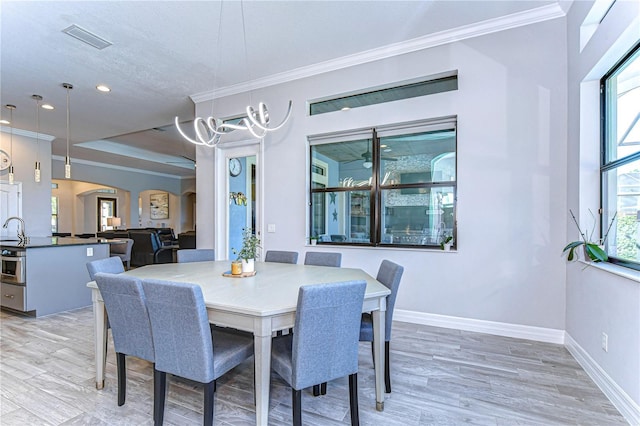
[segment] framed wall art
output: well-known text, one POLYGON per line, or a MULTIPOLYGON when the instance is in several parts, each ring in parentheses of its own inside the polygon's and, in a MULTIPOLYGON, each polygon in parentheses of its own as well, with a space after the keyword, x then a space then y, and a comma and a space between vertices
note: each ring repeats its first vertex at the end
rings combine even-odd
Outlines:
POLYGON ((167 192, 158 193, 150 194, 150 219, 165 219, 169 218, 169 196, 167 192))

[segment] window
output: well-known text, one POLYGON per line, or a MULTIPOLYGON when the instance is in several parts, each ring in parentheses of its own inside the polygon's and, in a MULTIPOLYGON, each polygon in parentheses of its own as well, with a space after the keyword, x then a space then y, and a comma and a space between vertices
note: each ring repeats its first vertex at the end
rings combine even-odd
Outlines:
POLYGON ((602 226, 607 226, 615 215, 616 220, 609 233, 605 248, 611 262, 620 264, 636 269, 640 269, 640 91, 640 43, 603 77, 601 81, 602 103, 602 162, 601 169, 602 207, 602 226))
POLYGON ((338 95, 310 102, 309 107, 309 114, 314 115, 389 102, 416 97, 456 90, 458 89, 458 84, 457 71, 450 71, 438 75, 434 75, 415 80, 407 81, 400 83, 395 83, 391 86, 384 86, 365 90, 354 93, 338 95))
POLYGON ((437 247, 446 236, 456 234, 455 208, 456 200, 456 118, 445 118, 332 134, 310 136, 310 236, 318 236, 318 243, 380 246, 437 247))

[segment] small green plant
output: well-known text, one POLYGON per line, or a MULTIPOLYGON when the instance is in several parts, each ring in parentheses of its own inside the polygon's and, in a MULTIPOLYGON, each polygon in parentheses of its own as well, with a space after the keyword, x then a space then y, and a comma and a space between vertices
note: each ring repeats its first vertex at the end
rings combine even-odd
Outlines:
POLYGON ((260 247, 260 241, 257 236, 253 233, 251 228, 243 228, 243 243, 242 248, 238 251, 232 247, 232 252, 238 256, 238 259, 248 260, 257 258, 258 250, 260 247))
POLYGON ((594 240, 595 230, 597 221, 595 216, 591 210, 588 211, 591 215, 594 223, 590 231, 589 229, 582 230, 573 212, 570 210, 571 216, 581 236, 581 240, 571 242, 564 247, 563 253, 568 252, 567 260, 570 261, 577 259, 577 255, 575 251, 578 247, 584 246, 585 255, 594 262, 606 262, 608 259, 608 254, 600 247, 605 245, 610 230, 616 218, 617 212, 614 214, 603 238, 594 240))
POLYGON ((445 245, 447 244, 451 244, 453 240, 453 236, 449 234, 444 234, 440 243, 440 246, 442 250, 445 250, 445 245))

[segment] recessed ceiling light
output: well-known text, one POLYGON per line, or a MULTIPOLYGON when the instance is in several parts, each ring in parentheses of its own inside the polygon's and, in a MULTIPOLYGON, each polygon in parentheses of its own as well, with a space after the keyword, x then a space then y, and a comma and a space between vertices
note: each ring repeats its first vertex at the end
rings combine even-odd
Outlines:
POLYGON ((97 85, 96 88, 98 91, 105 92, 110 92, 111 90, 108 86, 101 84, 99 85, 97 85))
POLYGON ((10 121, 3 119, 1 121, 0 119, 0 124, 4 124, 6 125, 10 124, 10 121))
POLYGON ((53 106, 49 104, 43 104, 40 106, 44 109, 49 110, 54 110, 54 106, 53 106))
POLYGON ((345 107, 341 108, 341 111, 346 111, 350 110, 350 107, 345 107))

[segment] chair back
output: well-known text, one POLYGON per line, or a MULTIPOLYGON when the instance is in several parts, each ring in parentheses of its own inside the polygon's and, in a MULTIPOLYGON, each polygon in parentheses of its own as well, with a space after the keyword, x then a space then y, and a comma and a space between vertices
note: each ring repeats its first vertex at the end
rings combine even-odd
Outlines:
POLYGON ((116 256, 111 257, 87 262, 86 266, 92 281, 95 280, 95 275, 100 272, 104 272, 113 274, 117 274, 121 273, 125 271, 123 263, 120 257, 116 256))
POLYGON ((301 389, 358 372, 358 345, 361 315, 366 285, 365 280, 360 280, 302 286, 299 291, 292 347, 292 388, 301 389))
POLYGON ((131 263, 136 266, 141 266, 151 264, 153 264, 154 254, 158 247, 154 239, 154 233, 144 230, 129 231, 130 238, 134 241, 132 253, 131 263))
POLYGON ((215 261, 215 249, 181 249, 176 251, 177 258, 177 262, 180 263, 198 262, 207 261, 215 261))
POLYGON ((390 289, 391 293, 387 297, 387 307, 385 319, 385 329, 386 341, 390 340, 394 307, 399 286, 404 269, 402 266, 388 260, 383 260, 379 268, 376 279, 390 289))
POLYGON ((111 327, 116 352, 133 356, 153 362, 154 358, 154 350, 150 322, 141 281, 137 278, 123 274, 116 274, 101 272, 95 274, 95 279, 105 304, 111 327))
POLYGON ((334 252, 306 252, 304 264, 307 265, 323 266, 340 267, 341 265, 341 258, 342 254, 334 252))
POLYGON ((142 285, 145 293, 154 341, 155 355, 155 368, 160 371, 203 383, 208 383, 215 379, 214 372, 213 346, 211 332, 202 292, 199 286, 194 284, 149 279, 143 281, 142 285))
POLYGON ((124 241, 124 243, 116 243, 110 244, 110 249, 111 253, 116 255, 121 258, 123 262, 130 262, 131 258, 132 248, 134 243, 133 239, 127 238, 123 238, 118 241, 124 241))
POLYGON ((294 264, 298 263, 297 262, 298 256, 298 252, 290 251, 286 251, 268 250, 265 255, 264 261, 267 262, 294 264))

